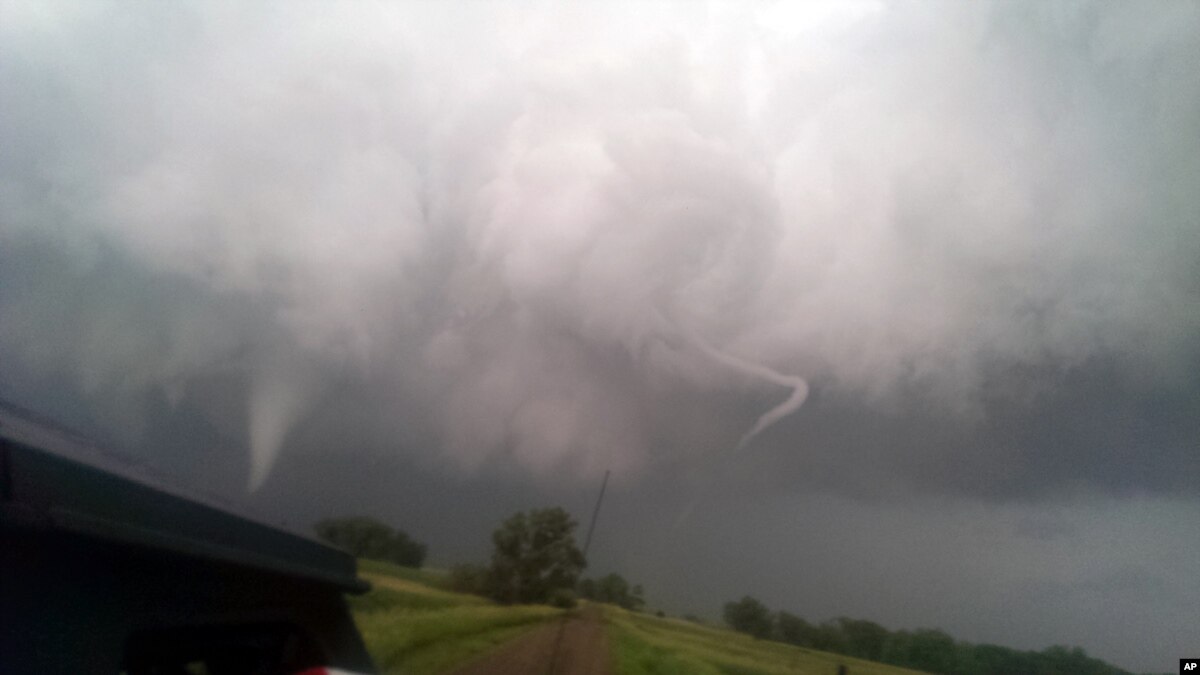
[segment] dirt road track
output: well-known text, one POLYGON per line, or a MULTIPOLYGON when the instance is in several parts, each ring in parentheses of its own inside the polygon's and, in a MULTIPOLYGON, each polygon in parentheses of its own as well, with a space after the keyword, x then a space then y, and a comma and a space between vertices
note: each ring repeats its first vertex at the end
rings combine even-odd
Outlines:
POLYGON ((610 650, 600 611, 594 608, 588 608, 563 623, 562 619, 553 621, 526 634, 456 671, 453 675, 611 675, 610 650), (562 634, 556 658, 551 661, 560 630, 562 634))

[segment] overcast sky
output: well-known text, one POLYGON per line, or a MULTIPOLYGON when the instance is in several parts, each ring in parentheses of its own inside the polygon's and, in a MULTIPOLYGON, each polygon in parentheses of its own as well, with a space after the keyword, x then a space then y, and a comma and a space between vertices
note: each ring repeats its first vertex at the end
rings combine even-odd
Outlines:
POLYGON ((645 585, 651 606, 717 617, 721 603, 748 593, 814 621, 847 614, 898 628, 939 627, 959 638, 1033 649, 1068 643, 1128 669, 1166 671, 1195 650, 1200 520, 1200 5, 1194 2, 812 3, 63 3, 4 1, 0 19, 0 395, 97 434, 196 485, 301 527, 327 514, 374 513, 428 541, 434 564, 485 559, 490 529, 513 510, 560 503, 584 521, 605 469, 614 479, 594 544, 592 573, 615 571, 645 585))

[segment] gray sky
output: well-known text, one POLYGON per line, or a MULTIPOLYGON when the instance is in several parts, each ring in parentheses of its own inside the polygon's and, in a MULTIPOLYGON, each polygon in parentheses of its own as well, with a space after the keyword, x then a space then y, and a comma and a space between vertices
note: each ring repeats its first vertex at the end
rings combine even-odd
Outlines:
POLYGON ((716 616, 720 603, 747 593, 813 620, 848 614, 896 627, 937 626, 960 638, 1037 649, 1066 642, 1132 670, 1168 670, 1193 647, 1200 538, 1200 85, 1200 5, 1112 3, 343 3, 135 4, 3 2, 0 14, 0 395, 88 429, 214 492, 300 525, 331 513, 374 512, 428 541, 438 564, 486 557, 488 531, 513 509, 563 503, 582 519, 606 468, 615 480, 595 544, 593 572, 617 571, 645 584, 652 605, 716 616))

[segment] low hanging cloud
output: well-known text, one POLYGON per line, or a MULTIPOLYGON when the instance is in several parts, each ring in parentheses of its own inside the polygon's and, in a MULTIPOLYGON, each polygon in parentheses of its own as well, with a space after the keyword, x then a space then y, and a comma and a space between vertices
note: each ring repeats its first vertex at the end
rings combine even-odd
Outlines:
POLYGON ((0 121, 1 352, 31 379, 62 377, 128 422, 151 395, 187 406, 198 381, 227 372, 244 382, 252 485, 260 485, 293 426, 339 386, 389 391, 423 417, 411 434, 436 455, 470 468, 509 455, 535 473, 633 469, 664 457, 743 446, 801 407, 811 387, 880 407, 931 406, 963 420, 984 420, 994 390, 1016 386, 1017 396, 1098 360, 1150 382, 1169 379, 1196 359, 1200 320, 1199 256, 1200 84, 1192 70, 1200 45, 1200 8, 1182 1, 1144 12, 1125 4, 711 4, 470 6, 262 3, 246 7, 8 4, 0 31, 0 86, 7 109, 0 121), (682 400, 697 401, 710 419, 680 429, 682 400))

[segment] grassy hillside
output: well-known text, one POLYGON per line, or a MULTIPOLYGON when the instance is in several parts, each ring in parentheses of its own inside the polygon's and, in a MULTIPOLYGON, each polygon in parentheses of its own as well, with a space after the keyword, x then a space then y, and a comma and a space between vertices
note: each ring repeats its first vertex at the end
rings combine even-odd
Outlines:
POLYGON ((437 673, 446 671, 510 639, 540 623, 558 615, 561 611, 539 606, 497 606, 482 598, 444 591, 445 574, 437 571, 405 568, 390 564, 360 560, 360 575, 374 585, 373 590, 350 600, 355 620, 373 658, 382 673, 437 673))
POLYGON ((756 675, 791 674, 836 675, 839 665, 846 665, 849 675, 916 675, 915 671, 797 647, 775 642, 757 640, 729 630, 705 626, 682 620, 658 618, 645 614, 629 612, 612 606, 605 606, 615 669, 621 675, 756 675))
POLYGON ((426 567, 422 568, 405 567, 386 561, 358 559, 358 570, 361 576, 368 577, 385 577, 396 578, 420 583, 435 589, 448 590, 449 572, 439 569, 426 567))
MULTIPOLYGON (((373 561, 360 561, 360 575, 375 586, 371 592, 351 599, 354 618, 381 673, 438 673, 448 671, 562 613, 544 606, 498 606, 483 598, 446 591, 446 573, 435 570, 419 570, 373 561)), ((847 666, 849 675, 917 675, 914 671, 753 638, 729 630, 623 610, 611 605, 603 605, 615 671, 620 675, 758 675, 791 674, 836 675, 839 664, 847 666)))

